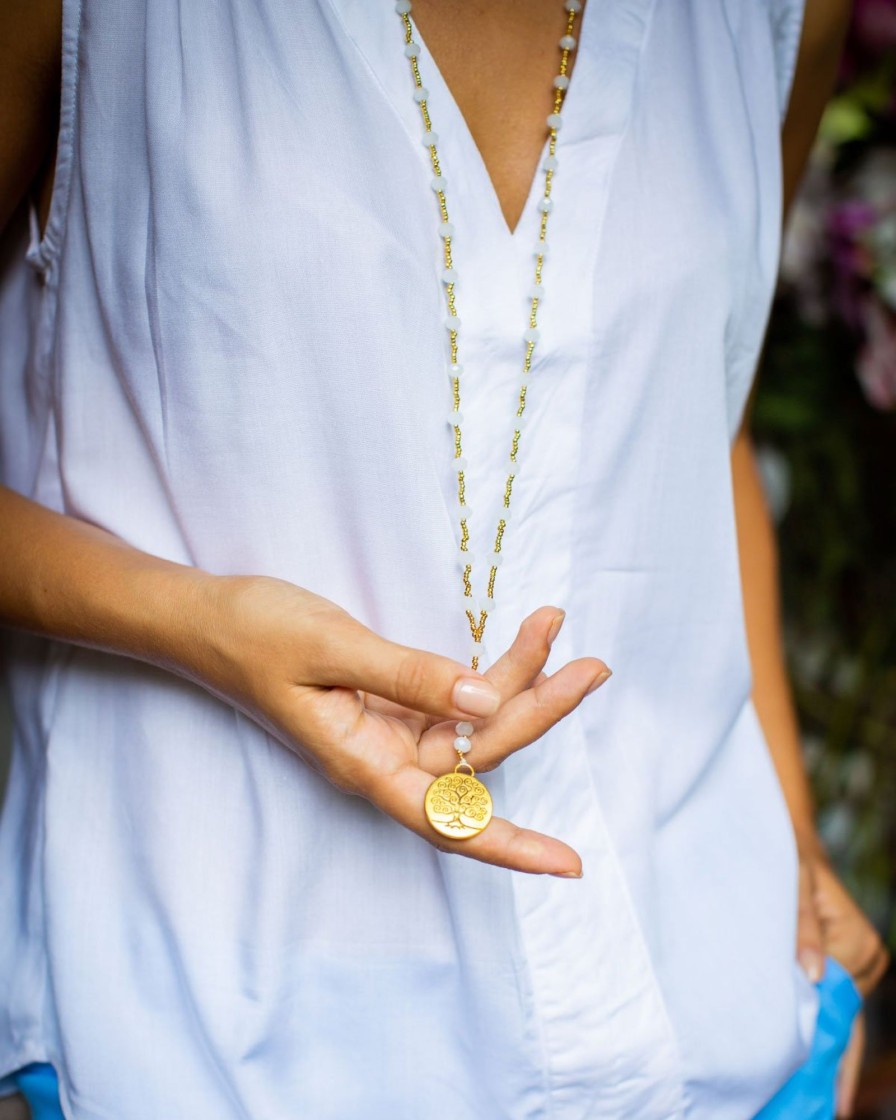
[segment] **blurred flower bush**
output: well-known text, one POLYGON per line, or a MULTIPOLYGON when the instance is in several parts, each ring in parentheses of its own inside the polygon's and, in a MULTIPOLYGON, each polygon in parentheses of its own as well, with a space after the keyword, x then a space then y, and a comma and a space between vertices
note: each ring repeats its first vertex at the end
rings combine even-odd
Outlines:
POLYGON ((811 164, 787 226, 779 290, 770 325, 754 414, 754 431, 773 510, 779 521, 786 637, 823 837, 847 883, 896 949, 896 539, 896 0, 857 0, 838 90, 825 115, 811 164))

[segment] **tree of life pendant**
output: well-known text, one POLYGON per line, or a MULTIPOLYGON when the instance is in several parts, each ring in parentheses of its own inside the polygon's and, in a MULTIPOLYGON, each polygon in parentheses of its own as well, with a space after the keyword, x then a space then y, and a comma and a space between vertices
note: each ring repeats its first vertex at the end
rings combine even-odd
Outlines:
POLYGON ((492 818, 493 804, 488 788, 476 778, 472 766, 464 760, 457 765, 454 771, 437 777, 428 787, 424 805, 427 818, 432 827, 442 835, 452 839, 467 839, 480 834, 492 818))

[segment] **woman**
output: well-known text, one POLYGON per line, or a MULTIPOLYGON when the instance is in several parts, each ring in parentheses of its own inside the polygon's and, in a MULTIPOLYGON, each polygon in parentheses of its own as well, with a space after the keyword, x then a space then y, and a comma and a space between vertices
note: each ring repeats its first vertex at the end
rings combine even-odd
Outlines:
MULTIPOLYGON (((448 3, 385 4, 346 0, 302 4, 69 1, 63 5, 61 113, 55 175, 38 173, 49 147, 60 19, 50 3, 3 15, 3 206, 9 229, 3 300, 3 618, 8 624, 17 743, 2 827, 4 1002, 0 1070, 51 1062, 67 1117, 310 1117, 753 1117, 807 1057, 826 953, 869 990, 886 962, 877 938, 827 868, 816 836, 778 640, 772 541, 743 415, 769 307, 779 246, 782 113, 785 201, 792 195, 833 75, 847 6, 840 0, 678 1, 448 3), (431 780, 455 766, 455 741, 488 784, 498 815, 470 839, 443 837, 423 805, 431 780), (499 578, 487 587, 493 529, 506 509, 506 475, 515 475, 499 578), (560 110, 556 165, 542 162, 550 109, 560 110), (798 853, 802 870, 800 969, 794 956, 798 853), (533 367, 519 421, 520 367, 528 352, 533 367), (29 247, 22 199, 36 175, 29 247)), ((841 1084, 847 1112, 856 1059, 841 1084)))

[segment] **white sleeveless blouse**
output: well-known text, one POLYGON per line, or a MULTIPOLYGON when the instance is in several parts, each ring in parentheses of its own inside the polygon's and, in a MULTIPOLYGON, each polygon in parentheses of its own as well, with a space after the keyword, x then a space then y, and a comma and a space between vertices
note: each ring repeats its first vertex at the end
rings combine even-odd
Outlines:
MULTIPOLYGON (((801 0, 588 0, 562 128, 531 410, 486 655, 494 661, 528 612, 548 602, 569 612, 548 667, 591 653, 614 667, 614 679, 541 740, 486 777, 501 815, 569 841, 585 861, 582 881, 528 876, 441 854, 360 799, 343 795, 250 721, 196 686, 131 660, 23 637, 10 638, 15 756, 0 834, 0 1076, 33 1059, 57 1066, 66 1116, 78 1120, 592 1120, 747 1120, 802 1060, 813 1033, 815 994, 795 962, 795 851, 787 814, 751 701, 728 456, 755 367, 777 270, 781 213, 779 134, 800 32, 801 0)), ((469 636, 460 606, 437 216, 399 20, 386 0, 65 0, 63 101, 57 177, 46 235, 14 227, 4 245, 0 316, 0 464, 6 484, 150 552, 219 573, 270 573, 329 597, 389 639, 467 660, 469 636)), ((515 234, 508 233, 481 157, 427 50, 420 57, 449 184, 468 380, 463 397, 474 539, 497 521, 531 272, 540 176, 515 234)))

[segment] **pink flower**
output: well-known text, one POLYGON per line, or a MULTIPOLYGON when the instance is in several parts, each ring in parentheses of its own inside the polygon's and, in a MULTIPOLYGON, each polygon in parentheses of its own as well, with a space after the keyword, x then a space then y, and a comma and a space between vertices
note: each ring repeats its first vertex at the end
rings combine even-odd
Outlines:
POLYGON ((862 307, 866 337, 857 359, 857 374, 867 400, 876 408, 883 410, 896 409, 896 317, 876 299, 868 298, 862 307))
POLYGON ((848 84, 865 73, 876 68, 877 64, 896 48, 896 0, 854 0, 852 19, 844 53, 841 60, 840 84, 848 84))
POLYGON ((896 47, 896 2, 892 0, 854 0, 853 21, 853 32, 859 41, 869 52, 882 56, 896 47))
POLYGON ((875 208, 870 204, 860 199, 850 198, 839 203, 831 209, 828 219, 828 248, 833 268, 833 299, 837 312, 848 325, 855 329, 860 327, 862 318, 861 296, 863 287, 862 281, 867 280, 873 272, 873 258, 863 238, 867 231, 873 227, 877 216, 875 208))

